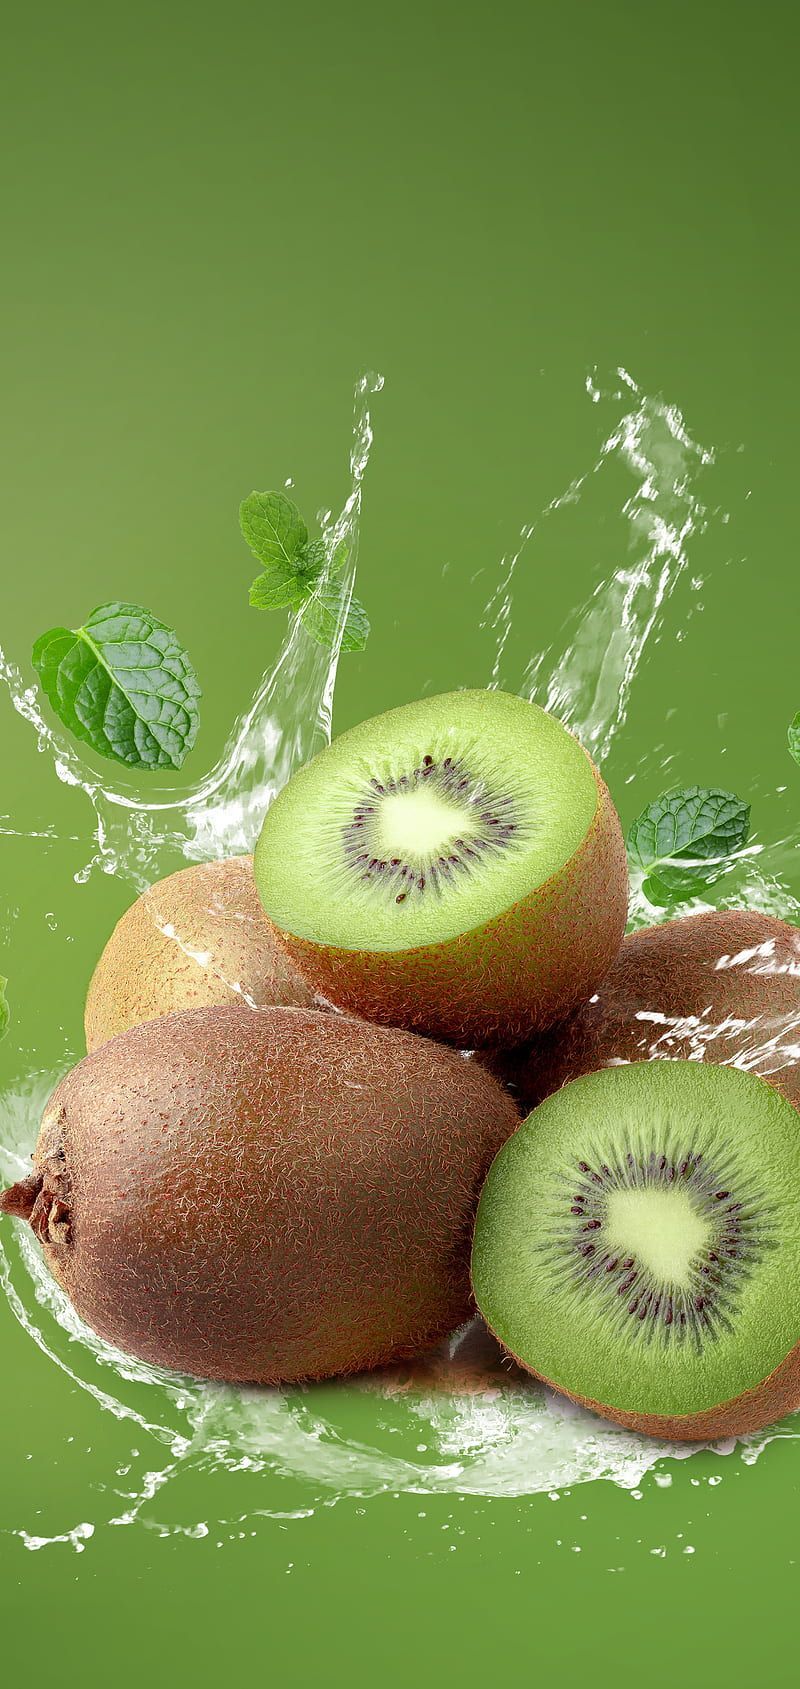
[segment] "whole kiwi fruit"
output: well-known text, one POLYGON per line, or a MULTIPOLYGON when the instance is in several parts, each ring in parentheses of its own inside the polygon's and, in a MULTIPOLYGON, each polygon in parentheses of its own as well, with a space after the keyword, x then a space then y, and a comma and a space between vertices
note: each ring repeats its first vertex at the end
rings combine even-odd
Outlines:
POLYGON ((434 697, 389 711, 342 734, 293 776, 267 812, 255 857, 255 883, 274 929, 313 988, 347 1011, 471 1047, 522 1042, 565 1016, 598 985, 619 949, 625 925, 628 885, 626 855, 618 818, 600 775, 576 739, 552 716, 524 698, 496 691, 465 691, 434 697))
POLYGON ((85 1005, 85 1036, 89 1053, 118 1033, 146 1021, 188 1008, 216 1004, 261 1007, 275 1005, 312 1006, 314 994, 275 937, 265 917, 255 887, 252 856, 240 856, 192 865, 160 880, 140 896, 119 920, 106 944, 92 976, 85 1005))
POLYGON ((762 1079, 732 1067, 675 1059, 607 1068, 571 1081, 543 1101, 498 1153, 480 1196, 471 1266, 476 1300, 490 1328, 518 1363, 583 1405, 632 1430, 671 1439, 704 1440, 752 1432, 800 1406, 800 1123, 795 1107, 762 1079))
POLYGON ((779 1089, 800 1108, 800 931, 782 920, 755 910, 730 910, 683 917, 629 935, 596 992, 562 1025, 524 1049, 491 1056, 489 1065, 511 1086, 525 1112, 570 1079, 612 1064, 673 1057, 746 1066, 779 1089))
POLYGON ((187 1010, 124 1032, 82 1060, 58 1085, 45 1111, 31 1175, 0 1197, 0 1210, 29 1220, 55 1276, 84 1320, 104 1339, 148 1362, 211 1379, 276 1383, 346 1374, 411 1356, 466 1319, 470 1311, 469 1244, 480 1185, 493 1155, 519 1122, 512 1100, 484 1069, 457 1053, 412 1035, 312 1010, 283 1007, 254 1012, 223 1006, 187 1010))

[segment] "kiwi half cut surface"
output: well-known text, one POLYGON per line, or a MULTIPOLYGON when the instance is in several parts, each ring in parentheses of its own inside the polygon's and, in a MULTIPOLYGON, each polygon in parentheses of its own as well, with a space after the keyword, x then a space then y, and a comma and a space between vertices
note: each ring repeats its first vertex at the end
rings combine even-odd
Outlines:
POLYGON ((488 1325, 515 1359, 557 1389, 625 1427, 670 1438, 702 1440, 756 1430, 800 1403, 800 1122, 793 1106, 759 1078, 737 1069, 676 1060, 633 1064, 575 1079, 540 1105, 496 1156, 481 1195, 474 1238, 472 1270, 475 1297, 488 1325))
POLYGON ((565 1016, 601 980, 621 943, 627 904, 627 867, 619 824, 607 790, 584 750, 559 722, 525 699, 498 692, 464 690, 395 709, 346 732, 295 775, 267 813, 255 858, 256 881, 265 911, 314 988, 341 1006, 379 1021, 415 1028, 468 1045, 519 1041, 565 1016))

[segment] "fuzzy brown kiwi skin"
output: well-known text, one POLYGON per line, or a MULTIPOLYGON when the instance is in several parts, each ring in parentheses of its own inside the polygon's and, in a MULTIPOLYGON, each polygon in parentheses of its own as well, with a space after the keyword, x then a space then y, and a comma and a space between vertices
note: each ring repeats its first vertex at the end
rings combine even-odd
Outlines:
POLYGON ((630 1431, 668 1441, 706 1442, 726 1437, 744 1435, 760 1430, 800 1407, 800 1344, 797 1344, 773 1372, 758 1385, 716 1406, 688 1415, 660 1415, 629 1412, 568 1391, 542 1374, 534 1373, 510 1350, 504 1349, 510 1360, 551 1389, 588 1410, 630 1431))
POLYGON ((560 872, 486 925, 439 944, 399 952, 349 951, 312 942, 272 928, 312 988, 344 1010, 381 1024, 400 1026, 467 1048, 520 1043, 560 1020, 598 986, 620 948, 627 914, 628 880, 626 852, 619 821, 606 786, 595 768, 597 809, 581 846, 560 872))
POLYGON ((410 1357, 469 1316, 469 1244, 479 1189, 492 1158, 519 1123, 510 1097, 477 1063, 415 1036, 309 1010, 282 1007, 250 1013, 224 1006, 185 1011, 126 1031, 84 1059, 58 1086, 45 1112, 32 1175, 0 1197, 0 1209, 31 1222, 53 1272, 83 1319, 104 1339, 148 1362, 207 1378, 272 1384, 344 1374, 410 1357))
POLYGON ((255 889, 252 855, 192 865, 169 876, 141 895, 119 920, 103 951, 90 982, 85 1009, 86 1046, 89 1053, 119 1033, 148 1020, 193 1007, 228 1003, 246 1008, 282 1005, 313 1006, 314 996, 282 947, 276 943, 255 889), (172 924, 183 945, 159 930, 166 923, 172 924), (204 953, 203 962, 188 952, 193 950, 204 953))
MULTIPOLYGON (((564 1023, 526 1048, 492 1054, 487 1065, 509 1086, 525 1113, 570 1080, 613 1063, 647 1060, 652 1043, 658 1039, 662 1056, 687 1058, 692 1052, 691 1029, 663 1028, 636 1017, 649 1010, 682 1020, 700 1019, 709 1029, 728 1020, 744 1022, 703 1043, 705 1061, 728 1063, 800 1018, 800 929, 759 911, 730 910, 680 918, 627 936, 593 1000, 584 1004, 564 1023), (732 957, 768 943, 771 955, 721 969, 716 966, 721 957, 732 957), (776 970, 769 973, 757 971, 767 965, 776 970)), ((788 1062, 774 1072, 754 1070, 800 1108, 800 1064, 788 1062)))

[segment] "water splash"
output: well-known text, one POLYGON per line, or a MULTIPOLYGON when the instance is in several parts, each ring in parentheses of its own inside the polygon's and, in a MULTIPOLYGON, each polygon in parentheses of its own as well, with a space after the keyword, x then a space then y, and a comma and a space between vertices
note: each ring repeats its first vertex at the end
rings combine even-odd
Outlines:
MULTIPOLYGON (((104 1344, 85 1328, 44 1266, 40 1250, 27 1231, 3 1229, 0 1280, 15 1316, 39 1348, 137 1442, 110 1484, 104 1474, 105 1517, 52 1532, 16 1532, 29 1551, 57 1542, 82 1552, 98 1524, 123 1528, 139 1522, 154 1530, 199 1538, 209 1533, 209 1521, 166 1522, 156 1516, 187 1472, 224 1471, 243 1489, 239 1517, 301 1518, 331 1499, 399 1492, 511 1497, 547 1493, 601 1479, 631 1490, 667 1457, 688 1459, 694 1450, 633 1436, 574 1407, 508 1367, 486 1332, 476 1323, 413 1367, 397 1368, 347 1383, 279 1391, 234 1389, 185 1379, 146 1366, 104 1344), (302 1505, 279 1507, 285 1485, 294 1494, 300 1485, 302 1505)), ((607 395, 589 380, 589 397, 624 406, 592 465, 522 531, 517 546, 503 559, 485 619, 497 638, 490 683, 497 686, 508 652, 517 574, 544 519, 573 509, 607 466, 616 462, 633 482, 621 503, 630 557, 600 583, 567 625, 562 649, 542 651, 527 663, 521 690, 538 697, 570 724, 598 759, 624 728, 633 682, 678 581, 688 570, 688 546, 707 520, 695 483, 714 455, 694 442, 677 407, 645 395, 622 370, 617 388, 607 395)), ((84 882, 96 866, 141 890, 171 865, 250 849, 265 809, 292 769, 329 738, 342 622, 330 653, 313 644, 294 620, 275 667, 265 676, 249 709, 236 725, 220 762, 190 794, 164 793, 155 805, 90 773, 74 750, 43 721, 35 688, 26 688, 15 666, 0 653, 0 671, 17 712, 29 722, 61 781, 83 790, 92 808, 92 856, 76 878, 84 882)), ((349 549, 342 620, 354 585, 363 481, 372 442, 370 399, 383 382, 368 375, 357 385, 350 493, 338 518, 321 517, 329 557, 343 539, 349 549)), ((1 1099, 0 1172, 10 1181, 24 1171, 43 1102, 56 1075, 34 1077, 18 1093, 1 1099)), ((800 908, 783 886, 778 862, 758 847, 743 860, 744 882, 731 897, 723 880, 712 890, 717 908, 736 901, 796 919, 800 908)), ((752 1464, 773 1437, 799 1435, 792 1421, 738 1445, 742 1459, 752 1464)), ((680 1030, 655 1021, 651 1030, 654 1055, 680 1030)), ((784 1057, 794 1029, 770 1028, 774 1057, 784 1057)), ((633 922, 661 919, 638 887, 633 922)), ((723 1037, 723 1029, 696 1028, 698 1060, 711 1036, 723 1037)), ((731 1455, 735 1445, 728 1441, 714 1452, 731 1455)))
POLYGON ((346 565, 336 576, 342 594, 330 647, 310 639, 299 616, 290 617, 289 630, 276 663, 263 677, 251 705, 235 725, 218 764, 191 790, 166 790, 154 803, 121 783, 112 786, 90 771, 74 747, 44 720, 36 686, 26 686, 18 668, 0 648, 0 678, 8 688, 14 709, 34 728, 39 750, 48 754, 59 781, 83 791, 94 812, 93 855, 75 877, 84 884, 95 868, 123 879, 140 893, 171 865, 251 851, 268 805, 292 771, 330 739, 333 696, 343 633, 357 568, 362 489, 373 441, 370 401, 383 387, 383 377, 368 372, 356 383, 349 494, 337 518, 323 512, 321 524, 328 565, 317 585, 317 593, 325 590, 334 554, 346 552, 346 565))
POLYGON ((492 628, 497 639, 491 681, 497 686, 511 626, 515 576, 545 520, 577 504, 590 481, 612 463, 621 464, 634 482, 623 501, 621 514, 627 529, 629 560, 597 584, 588 604, 580 607, 566 627, 560 652, 548 647, 529 661, 520 690, 538 701, 572 729, 596 761, 603 762, 626 718, 629 696, 646 647, 680 578, 687 571, 689 543, 705 527, 707 511, 696 490, 697 475, 714 461, 713 452, 692 440, 678 406, 644 394, 624 368, 617 371, 622 386, 609 393, 600 390, 589 376, 586 389, 594 402, 635 400, 606 435, 594 464, 548 504, 539 519, 523 527, 518 546, 501 564, 498 583, 484 614, 484 625, 492 628))

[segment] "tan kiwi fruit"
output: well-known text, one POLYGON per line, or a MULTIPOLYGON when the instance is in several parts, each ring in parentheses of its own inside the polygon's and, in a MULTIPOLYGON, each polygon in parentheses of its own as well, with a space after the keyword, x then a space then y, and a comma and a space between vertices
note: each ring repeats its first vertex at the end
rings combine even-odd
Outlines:
POLYGON ((738 1065, 751 1069, 800 1107, 800 930, 759 911, 729 910, 681 918, 629 935, 596 993, 565 1023, 524 1050, 514 1050, 492 1058, 490 1065, 511 1086, 525 1112, 570 1079, 616 1063, 672 1057, 738 1065))
POLYGON ((30 1222, 54 1274, 87 1324, 104 1339, 147 1362, 214 1379, 274 1383, 348 1374, 414 1355, 470 1315, 469 1246, 478 1193, 492 1157, 519 1122, 511 1097, 484 1069, 452 1050, 410 1034, 316 1011, 283 1007, 248 1013, 234 1007, 205 1007, 150 1021, 109 1041, 79 1063, 58 1086, 45 1111, 31 1175, 0 1197, 0 1209, 30 1222))
POLYGON ((256 893, 251 855, 192 865, 159 881, 138 898, 117 923, 99 959, 89 986, 85 1009, 85 1036, 89 1053, 119 1033, 148 1020, 193 1007, 227 1004, 254 1007, 281 1005, 312 1006, 314 994, 271 931, 256 893))

